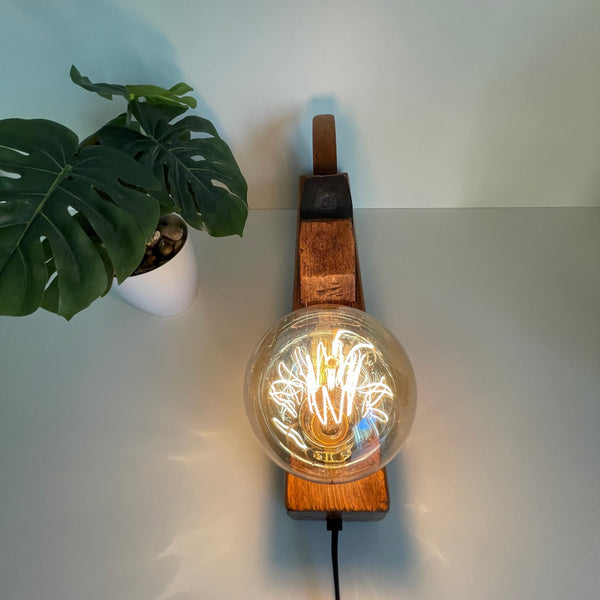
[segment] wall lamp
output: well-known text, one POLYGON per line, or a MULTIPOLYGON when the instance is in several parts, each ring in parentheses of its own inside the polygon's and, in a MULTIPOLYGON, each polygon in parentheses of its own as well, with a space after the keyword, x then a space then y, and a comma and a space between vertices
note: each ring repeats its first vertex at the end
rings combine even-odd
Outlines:
MULTIPOLYGON (((288 514, 294 519, 327 520, 329 528, 338 533, 342 520, 362 521, 382 519, 389 510, 389 495, 385 465, 397 454, 408 435, 414 419, 416 406, 416 382, 409 359, 401 345, 384 325, 366 313, 354 232, 353 211, 348 174, 337 172, 335 121, 333 115, 319 115, 313 118, 313 175, 300 177, 293 303, 293 310, 265 334, 250 358, 245 379, 245 404, 252 430, 267 455, 286 472, 285 502, 288 514)), ((334 576, 337 596, 337 534, 335 540, 334 576)))

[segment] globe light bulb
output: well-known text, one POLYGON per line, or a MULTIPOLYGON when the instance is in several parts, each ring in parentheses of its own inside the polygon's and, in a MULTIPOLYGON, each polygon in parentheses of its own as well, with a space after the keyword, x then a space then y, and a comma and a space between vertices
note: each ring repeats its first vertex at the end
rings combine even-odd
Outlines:
POLYGON ((319 483, 344 483, 364 477, 380 469, 396 455, 408 435, 414 419, 416 406, 416 383, 410 362, 400 343, 377 319, 358 309, 334 305, 320 305, 294 311, 279 321, 261 340, 252 355, 247 368, 245 386, 245 401, 248 417, 255 435, 266 452, 275 463, 294 475, 319 483))

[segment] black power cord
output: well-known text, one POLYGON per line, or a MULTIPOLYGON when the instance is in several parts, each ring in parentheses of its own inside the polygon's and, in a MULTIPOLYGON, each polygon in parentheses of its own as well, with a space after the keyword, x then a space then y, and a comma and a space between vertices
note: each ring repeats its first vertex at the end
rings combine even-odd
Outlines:
POLYGON ((331 543, 331 553, 333 574, 334 586, 335 600, 340 600, 339 577, 338 554, 338 542, 339 532, 343 529, 342 524, 342 518, 339 516, 327 516, 327 530, 332 532, 331 543))

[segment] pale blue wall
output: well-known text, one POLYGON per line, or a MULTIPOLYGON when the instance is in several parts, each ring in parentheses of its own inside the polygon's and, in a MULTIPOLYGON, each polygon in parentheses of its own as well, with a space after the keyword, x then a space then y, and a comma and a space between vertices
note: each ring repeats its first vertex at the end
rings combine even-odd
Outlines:
POLYGON ((350 172, 356 207, 451 206, 600 205, 600 35, 600 3, 596 0, 557 2, 542 0, 483 1, 479 0, 364 1, 188 0, 3 0, 2 9, 0 116, 43 116, 67 123, 83 134, 112 114, 110 104, 89 98, 69 83, 68 70, 72 61, 95 80, 172 84, 184 78, 199 91, 201 112, 215 121, 232 145, 250 184, 250 201, 253 208, 294 206, 297 174, 310 169, 309 121, 314 112, 335 111, 338 122, 340 168, 350 172))

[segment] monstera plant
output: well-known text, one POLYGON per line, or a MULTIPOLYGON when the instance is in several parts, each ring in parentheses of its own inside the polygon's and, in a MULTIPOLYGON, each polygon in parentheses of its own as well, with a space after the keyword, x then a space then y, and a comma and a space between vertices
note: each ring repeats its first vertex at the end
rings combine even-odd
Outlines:
POLYGON ((41 307, 68 319, 108 292, 115 278, 120 283, 131 274, 140 262, 160 216, 177 211, 190 226, 214 236, 241 235, 247 215, 246 183, 226 142, 222 140, 211 122, 195 115, 181 117, 188 109, 197 106, 188 84, 180 83, 169 89, 146 85, 118 85, 92 82, 73 66, 70 75, 74 83, 105 98, 121 97, 127 102, 127 109, 81 142, 73 131, 58 123, 43 119, 0 119, 0 315, 27 315, 41 307))

